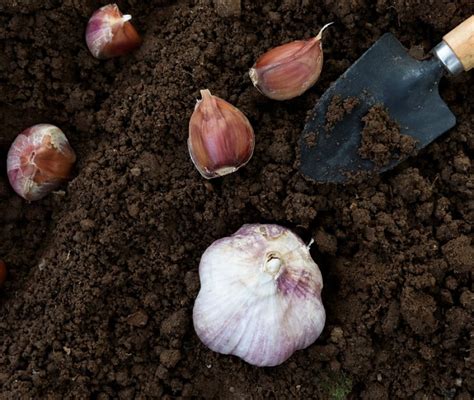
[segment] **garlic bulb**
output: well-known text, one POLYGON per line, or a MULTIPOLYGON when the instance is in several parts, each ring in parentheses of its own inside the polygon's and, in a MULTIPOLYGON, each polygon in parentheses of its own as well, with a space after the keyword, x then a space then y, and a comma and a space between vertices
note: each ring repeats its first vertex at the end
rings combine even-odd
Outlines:
POLYGON ((242 226, 234 235, 216 241, 205 251, 201 259, 199 269, 201 288, 195 303, 193 313, 194 328, 201 341, 212 350, 224 354, 233 354, 256 366, 274 366, 283 363, 297 350, 305 348, 313 343, 319 336, 323 329, 325 321, 325 312, 321 299, 322 277, 318 267, 311 257, 308 248, 298 236, 288 229, 277 225, 267 224, 251 224, 242 226))

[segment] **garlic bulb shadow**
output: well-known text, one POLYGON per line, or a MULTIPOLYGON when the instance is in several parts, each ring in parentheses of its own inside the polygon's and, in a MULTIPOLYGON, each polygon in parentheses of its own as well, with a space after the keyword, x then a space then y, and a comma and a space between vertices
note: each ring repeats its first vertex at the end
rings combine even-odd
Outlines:
POLYGON ((321 300, 322 276, 316 263, 312 260, 308 248, 300 238, 289 229, 277 225, 265 224, 252 224, 243 226, 233 235, 216 241, 203 253, 199 268, 201 287, 193 309, 193 319, 195 331, 203 343, 212 350, 224 354, 236 355, 252 365, 261 366, 274 366, 283 363, 297 350, 306 348, 314 342, 322 332, 325 321, 325 311, 321 300))

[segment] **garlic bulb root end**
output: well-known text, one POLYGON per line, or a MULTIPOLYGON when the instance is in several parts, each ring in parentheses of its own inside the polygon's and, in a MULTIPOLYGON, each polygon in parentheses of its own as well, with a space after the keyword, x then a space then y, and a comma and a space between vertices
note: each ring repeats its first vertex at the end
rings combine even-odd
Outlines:
POLYGON ((251 68, 249 71, 249 76, 254 86, 258 88, 258 74, 256 68, 251 68))

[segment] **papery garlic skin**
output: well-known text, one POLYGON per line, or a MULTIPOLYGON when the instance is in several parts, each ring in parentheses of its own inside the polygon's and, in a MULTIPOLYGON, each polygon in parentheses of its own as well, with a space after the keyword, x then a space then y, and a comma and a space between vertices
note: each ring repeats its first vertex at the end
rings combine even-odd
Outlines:
POLYGON ((129 21, 132 17, 129 15, 123 15, 116 4, 110 4, 100 8, 91 16, 86 29, 86 42, 89 49, 93 56, 99 59, 105 59, 124 55, 139 47, 142 41, 136 30, 129 21))
POLYGON ((207 90, 201 90, 202 100, 198 100, 189 122, 188 148, 192 161, 202 176, 207 179, 223 176, 235 172, 249 161, 253 154, 255 143, 253 128, 245 115, 235 107, 226 101, 212 94, 207 90))
POLYGON ((255 87, 261 91, 265 96, 275 100, 288 100, 299 96, 315 84, 321 74, 323 63, 322 36, 323 31, 331 24, 327 24, 321 30, 316 37, 308 40, 298 40, 274 48, 263 54, 249 71, 249 75, 255 87))
POLYGON ((277 225, 251 224, 242 226, 234 235, 215 241, 203 254, 199 268, 201 287, 193 309, 193 319, 195 331, 203 343, 212 350, 224 354, 233 354, 255 366, 275 366, 284 362, 297 350, 308 347, 320 336, 325 323, 325 311, 321 299, 322 277, 318 267, 311 257, 308 248, 297 235, 285 228, 277 225))
POLYGON ((27 129, 18 135, 10 147, 7 157, 7 172, 10 183, 15 192, 25 199, 31 201, 39 200, 70 178, 72 167, 76 160, 76 156, 65 135, 58 127, 48 124, 38 124, 27 129))

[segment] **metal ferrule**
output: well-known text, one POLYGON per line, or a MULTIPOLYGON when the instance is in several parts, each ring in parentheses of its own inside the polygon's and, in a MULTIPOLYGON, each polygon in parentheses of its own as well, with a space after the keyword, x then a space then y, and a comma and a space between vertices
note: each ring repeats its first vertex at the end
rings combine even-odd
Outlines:
POLYGON ((445 67, 451 75, 457 75, 464 71, 464 68, 461 62, 454 52, 446 42, 442 41, 435 47, 434 47, 432 51, 435 55, 445 67))

